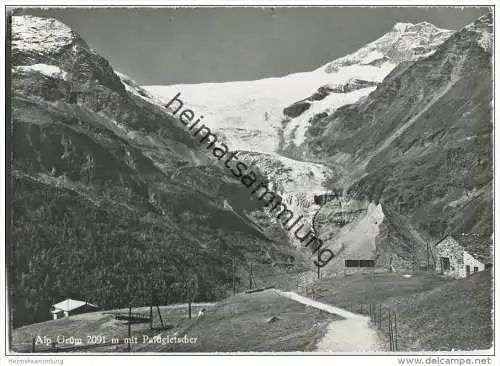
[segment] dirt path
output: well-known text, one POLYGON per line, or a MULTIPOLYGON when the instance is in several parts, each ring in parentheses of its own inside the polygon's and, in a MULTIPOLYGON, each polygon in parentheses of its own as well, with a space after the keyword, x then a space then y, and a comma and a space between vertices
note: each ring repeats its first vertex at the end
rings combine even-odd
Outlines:
POLYGON ((383 351, 379 338, 375 330, 370 327, 370 318, 327 304, 319 302, 292 292, 286 292, 274 290, 280 295, 310 306, 341 316, 346 319, 334 321, 329 324, 327 333, 317 345, 317 351, 324 352, 366 352, 383 351))
POLYGON ((365 319, 353 318, 331 322, 328 326, 328 332, 317 345, 317 351, 324 352, 368 352, 383 351, 376 331, 370 327, 370 319, 366 316, 365 319))

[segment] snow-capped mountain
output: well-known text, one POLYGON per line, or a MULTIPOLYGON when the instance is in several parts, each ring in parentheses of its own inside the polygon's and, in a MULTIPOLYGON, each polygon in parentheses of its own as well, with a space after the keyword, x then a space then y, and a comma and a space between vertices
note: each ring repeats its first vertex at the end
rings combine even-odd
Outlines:
POLYGON ((167 101, 178 92, 182 92, 182 99, 198 113, 205 116, 205 123, 227 137, 228 141, 235 149, 262 152, 274 152, 289 144, 300 145, 304 140, 304 134, 310 120, 314 115, 324 112, 331 112, 340 106, 353 103, 367 95, 400 63, 418 60, 435 52, 436 47, 454 32, 438 28, 426 22, 415 24, 398 23, 386 34, 352 54, 333 61, 313 71, 293 74, 282 77, 247 81, 218 83, 186 84, 163 86, 145 86, 146 89, 158 95, 167 101), (288 116, 283 110, 296 102, 315 94, 319 94, 309 100, 305 111, 288 116), (341 88, 357 80, 359 85, 357 88, 341 88))
POLYGON ((312 122, 333 112, 342 106, 352 104, 368 96, 389 73, 402 63, 417 61, 432 54, 440 44, 454 32, 438 28, 429 23, 423 22, 418 24, 398 23, 389 32, 353 53, 329 63, 313 71, 293 74, 281 77, 248 81, 160 86, 144 86, 146 90, 167 102, 180 92, 182 101, 198 115, 204 115, 203 122, 233 149, 245 152, 244 157, 265 172, 273 185, 293 210, 310 221, 318 208, 313 197, 330 193, 327 183, 335 180, 340 173, 338 166, 333 170, 328 166, 295 159, 294 150, 305 143, 306 132, 312 122))
MULTIPOLYGON (((426 244, 445 233, 472 232, 492 236, 492 170, 491 75, 492 18, 490 13, 457 32, 437 28, 428 23, 397 24, 386 34, 352 54, 333 61, 313 71, 253 81, 145 87, 115 70, 74 32, 59 21, 28 16, 12 17, 11 63, 12 71, 13 200, 13 227, 16 249, 12 260, 17 324, 47 316, 44 306, 72 289, 103 306, 119 305, 119 289, 127 288, 139 297, 150 293, 149 270, 157 270, 164 302, 182 299, 183 281, 197 272, 200 291, 198 300, 212 300, 226 295, 236 257, 242 277, 248 278, 249 262, 260 285, 276 274, 313 267, 311 256, 290 246, 298 243, 282 229, 225 168, 213 162, 164 106, 180 91, 184 105, 192 109, 234 152, 268 178, 271 188, 280 194, 295 216, 303 215, 328 248, 338 248, 337 257, 321 270, 332 273, 343 265, 343 258, 375 258, 378 266, 411 267, 426 244), (96 276, 87 275, 90 262, 96 276), (335 201, 338 192, 344 195, 335 201)), ((467 250, 486 258, 487 243, 467 250)))

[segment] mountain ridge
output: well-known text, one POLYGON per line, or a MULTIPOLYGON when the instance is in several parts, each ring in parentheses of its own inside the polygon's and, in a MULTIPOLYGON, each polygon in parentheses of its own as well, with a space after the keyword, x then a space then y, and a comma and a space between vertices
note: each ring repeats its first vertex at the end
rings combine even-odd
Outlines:
MULTIPOLYGON (((346 258, 359 256, 376 258, 378 267, 413 268, 424 260, 426 244, 446 233, 471 232, 488 236, 492 233, 491 50, 492 19, 490 14, 454 33, 424 23, 395 25, 390 32, 357 51, 310 72, 249 82, 160 87, 144 87, 113 68, 70 29, 58 21, 32 17, 12 17, 12 56, 13 215, 13 241, 10 272, 14 285, 9 291, 14 303, 14 325, 45 319, 51 302, 75 294, 109 309, 148 297, 152 280, 160 289, 158 295, 163 303, 185 299, 187 280, 198 279, 197 301, 209 301, 223 297, 232 290, 233 261, 240 263, 236 283, 240 285, 252 270, 261 285, 280 275, 295 276, 313 261, 297 248, 297 241, 263 211, 261 202, 251 198, 229 174, 214 163, 164 106, 180 91, 182 100, 233 150, 237 150, 282 197, 294 214, 301 215, 328 247, 342 249, 324 272, 338 272, 346 258)), ((491 242, 479 248, 466 248, 488 262, 491 242)))
POLYGON ((165 112, 164 108, 124 75, 116 74, 107 61, 96 53, 75 33, 55 19, 12 16, 12 64, 11 129, 13 141, 12 182, 13 235, 10 248, 11 264, 9 271, 13 326, 47 319, 51 304, 65 297, 83 297, 103 308, 112 308, 148 298, 152 285, 156 286, 158 299, 165 303, 186 300, 186 284, 195 278, 198 283, 197 300, 211 300, 223 297, 232 290, 231 281, 239 288, 253 265, 256 282, 263 276, 264 283, 283 272, 295 273, 305 268, 306 258, 290 247, 283 228, 267 220, 260 203, 251 199, 237 181, 213 163, 199 144, 184 132, 182 123, 165 112), (234 275, 232 262, 239 263, 239 272, 234 275))
POLYGON ((342 165, 326 165, 322 159, 316 160, 299 152, 305 142, 308 128, 323 117, 344 106, 362 100, 372 93, 388 74, 400 65, 413 62, 435 51, 441 43, 454 32, 437 28, 427 23, 417 25, 395 26, 387 33, 350 54, 325 64, 313 71, 288 75, 280 78, 269 78, 246 82, 206 83, 196 85, 144 86, 146 90, 156 95, 166 103, 178 92, 182 93, 182 100, 198 114, 203 115, 205 124, 230 146, 240 151, 254 164, 261 167, 270 181, 294 212, 303 215, 310 225, 319 206, 313 203, 314 197, 327 195, 336 190, 331 184, 341 175, 347 175, 342 165), (277 171, 269 167, 281 167, 277 171))
MULTIPOLYGON (((407 166, 404 159, 422 161, 430 157, 426 153, 419 159, 418 145, 431 143, 433 137, 447 135, 429 113, 460 88, 465 99, 471 96, 480 106, 481 113, 474 112, 484 130, 482 161, 489 159, 488 128, 489 113, 479 99, 491 94, 490 73, 492 18, 488 14, 456 32, 440 29, 427 22, 395 24, 389 32, 351 54, 328 63, 309 73, 292 74, 281 78, 263 79, 252 82, 145 87, 150 91, 166 98, 174 91, 185 93, 185 100, 208 115, 207 123, 263 167, 279 165, 285 167, 278 173, 264 169, 276 187, 291 179, 295 187, 283 185, 283 193, 294 208, 312 222, 314 214, 320 207, 312 202, 315 196, 327 196, 340 190, 351 196, 360 194, 362 205, 381 201, 379 182, 393 177, 415 176, 409 172, 392 174, 388 166, 407 166), (318 177, 312 185, 284 157, 304 163, 307 171, 307 161, 325 167, 323 178, 318 177), (410 130, 414 141, 404 150, 408 157, 393 146, 402 142, 410 130), (476 75, 480 75, 471 90, 462 89, 463 79, 473 80, 476 75), (396 114, 388 124, 382 118, 385 112, 396 114), (334 123, 335 116, 343 116, 342 124, 334 123), (377 178, 370 178, 383 164, 377 178), (292 92, 298 98, 289 105, 292 92), (473 65, 476 60, 484 69, 473 65), (229 93, 238 95, 230 100, 229 93), (273 99, 266 94, 279 95, 273 99), (302 191, 309 191, 304 198, 302 191), (463 58, 460 50, 467 53, 463 58), (427 127, 429 132, 421 133, 427 127)), ((443 194, 451 196, 434 207, 420 208, 407 223, 396 203, 382 201, 387 228, 381 228, 378 246, 391 253, 391 245, 382 244, 396 241, 415 242, 420 248, 426 240, 435 241, 447 232, 478 230, 489 235, 491 231, 488 185, 474 189, 452 188, 454 178, 448 175, 461 167, 460 179, 469 180, 475 174, 470 164, 461 162, 456 165, 447 163, 429 176, 439 177, 439 184, 428 181, 412 188, 409 182, 404 183, 410 196, 420 191, 428 195, 419 201, 426 202, 436 195, 441 199, 443 194), (463 220, 473 223, 475 214, 481 224, 456 224, 461 215, 451 213, 457 206, 483 196, 463 220), (446 218, 452 222, 448 225, 436 218, 438 208, 447 210, 446 218), (427 218, 421 217, 426 208, 434 212, 427 218), (402 233, 390 238, 396 226, 402 233), (439 225, 428 221, 437 220, 439 225)), ((404 267, 409 264, 407 244, 393 247, 404 267)), ((439 159, 448 161, 458 156, 465 145, 461 142, 439 159)), ((451 141, 465 141, 467 128, 462 122, 452 128, 459 130, 451 141)), ((486 165, 478 176, 485 182, 492 178, 486 165)), ((470 104, 456 108, 467 113, 475 110, 470 104)), ((436 143, 432 160, 443 154, 436 143)), ((479 257, 489 258, 487 244, 479 257)), ((400 198, 401 207, 416 205, 400 198)), ((390 260, 387 256, 379 262, 384 266, 390 260)), ((460 182, 459 186, 465 187, 468 183, 460 182)), ((448 109, 444 106, 438 116, 448 109)), ((458 121, 464 119, 453 113, 458 121)), ((393 182, 395 188, 401 184, 393 182)), ((409 213, 405 207, 403 215, 409 213)))
MULTIPOLYGON (((334 185, 344 187, 348 195, 361 196, 382 203, 387 211, 404 216, 409 220, 406 225, 415 228, 432 242, 448 234, 467 232, 482 234, 488 237, 492 234, 492 133, 491 112, 492 88, 491 53, 481 45, 482 39, 493 31, 491 13, 451 35, 433 54, 422 60, 393 71, 368 98, 341 108, 320 120, 309 131, 311 137, 304 152, 324 162, 342 163, 351 176, 340 179, 334 185)), ((491 260, 491 240, 485 240, 482 250, 467 247, 483 260, 491 260)), ((386 238, 385 243, 401 240, 386 238)), ((408 231, 406 240, 413 236, 408 231)))

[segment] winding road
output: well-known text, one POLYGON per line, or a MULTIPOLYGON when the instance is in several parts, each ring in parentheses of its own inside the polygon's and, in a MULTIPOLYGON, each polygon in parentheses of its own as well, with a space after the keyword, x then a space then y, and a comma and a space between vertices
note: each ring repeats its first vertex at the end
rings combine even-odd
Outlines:
POLYGON ((306 305, 311 306, 340 316, 345 319, 333 321, 329 324, 327 333, 317 345, 317 351, 322 352, 370 352, 383 351, 380 340, 376 331, 370 325, 370 318, 368 317, 353 313, 346 310, 305 297, 293 292, 285 292, 278 290, 274 290, 278 295, 283 296, 306 305))

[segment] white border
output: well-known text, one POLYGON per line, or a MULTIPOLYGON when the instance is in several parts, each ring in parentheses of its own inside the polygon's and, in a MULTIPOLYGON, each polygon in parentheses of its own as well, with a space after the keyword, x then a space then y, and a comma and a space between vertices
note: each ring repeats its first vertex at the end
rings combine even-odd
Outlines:
MULTIPOLYGON (((6 333, 0 332, 0 364, 9 364, 16 365, 16 363, 9 363, 9 359, 29 360, 53 359, 63 360, 65 364, 78 365, 116 363, 125 364, 143 362, 153 365, 172 363, 177 365, 204 362, 218 366, 244 362, 252 363, 264 361, 278 365, 297 365, 307 363, 335 365, 348 365, 352 364, 383 365, 390 364, 399 365, 398 358, 405 357, 421 358, 424 366, 434 364, 426 361, 429 356, 442 356, 437 364, 445 364, 446 357, 459 358, 460 354, 469 355, 483 355, 492 354, 493 349, 489 352, 424 352, 413 354, 402 353, 369 355, 306 353, 267 353, 257 354, 253 353, 229 354, 183 354, 170 355, 174 358, 165 359, 166 354, 141 354, 125 355, 119 354, 96 356, 76 355, 66 356, 62 354, 10 356, 5 357, 6 333), (256 359, 254 355, 259 355, 256 359)), ((102 7, 169 7, 232 6, 247 7, 270 6, 358 6, 423 7, 448 6, 452 7, 469 6, 480 7, 497 5, 497 1, 467 1, 429 0, 413 1, 409 0, 389 1, 366 0, 336 1, 274 1, 186 1, 102 1, 57 1, 49 0, 40 5, 40 1, 2 1, 2 5, 13 7, 71 7, 75 6, 102 7)), ((5 219, 5 176, 6 148, 5 144, 6 124, 11 122, 4 120, 0 128, 1 145, 0 154, 0 203, 0 231, 2 246, 0 253, 1 263, 5 263, 5 219)), ((0 273, 0 308, 5 304, 5 293, 6 273, 3 269, 0 273)), ((495 15, 495 45, 493 57, 494 67, 494 77, 498 74, 500 66, 495 61, 499 41, 497 35, 498 21, 495 15)), ((498 183, 494 177, 494 217, 497 218, 499 204, 498 183)), ((5 73, 2 73, 1 79, 2 83, 2 115, 5 116, 5 73)), ((495 290, 494 309, 500 293, 499 281, 494 280, 495 290)), ((495 171, 500 171, 500 162, 494 145, 494 161, 495 171)), ((5 14, 0 29, 0 34, 5 41, 5 14)), ((495 339, 497 338, 500 321, 495 315, 495 339)), ((0 321, 5 324, 7 312, 3 309, 0 316, 0 321)), ((496 262, 494 265, 495 279, 499 276, 500 271, 496 262)), ((495 240, 500 225, 499 220, 495 220, 495 240)), ((500 350, 499 342, 495 343, 495 352, 497 356, 500 350)), ((500 120, 496 107, 494 113, 495 121, 500 120)), ((5 55, 5 42, 2 42, 2 54, 5 55)), ((5 59, 2 57, 2 69, 5 70, 5 59)), ((493 135, 496 143, 496 130, 494 126, 493 135)), ((496 363, 491 357, 492 363, 485 363, 492 365, 496 363)), ((20 363, 17 365, 30 365, 30 363, 20 363)), ((494 93, 494 100, 496 105, 496 93, 494 93)), ((463 356, 463 359, 472 358, 463 356)))

